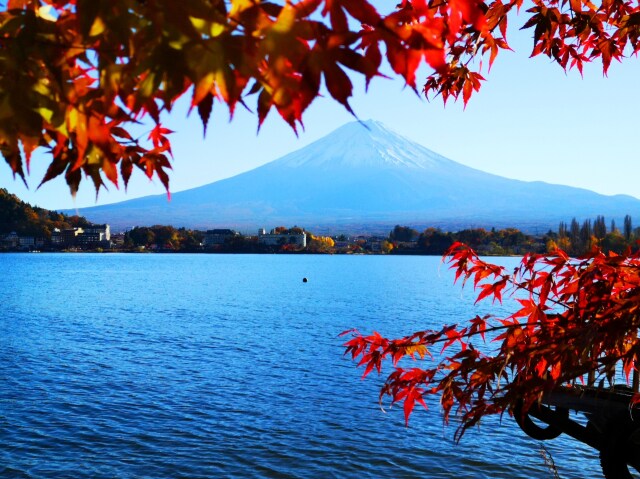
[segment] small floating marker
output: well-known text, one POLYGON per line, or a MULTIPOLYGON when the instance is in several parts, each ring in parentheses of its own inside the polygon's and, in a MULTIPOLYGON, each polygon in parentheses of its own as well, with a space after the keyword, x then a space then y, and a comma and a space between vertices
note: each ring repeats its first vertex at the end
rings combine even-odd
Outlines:
POLYGON ((308 281, 309 280, 305 277, 303 277, 303 283, 307 283, 308 281))

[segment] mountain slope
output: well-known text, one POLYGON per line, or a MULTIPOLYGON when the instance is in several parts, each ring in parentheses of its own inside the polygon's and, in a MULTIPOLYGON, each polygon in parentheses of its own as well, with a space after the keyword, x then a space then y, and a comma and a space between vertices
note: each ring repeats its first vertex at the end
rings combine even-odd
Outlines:
POLYGON ((229 227, 248 229, 279 224, 291 225, 295 224, 323 229, 348 225, 354 229, 383 228, 398 223, 441 226, 455 228, 473 226, 504 226, 555 227, 559 221, 603 215, 617 220, 627 214, 640 218, 640 200, 627 196, 603 196, 587 190, 543 183, 511 180, 470 168, 445 158, 373 121, 350 123, 308 146, 251 171, 201 187, 173 194, 169 203, 164 195, 144 197, 115 204, 83 209, 82 213, 92 221, 109 223, 115 228, 137 225, 166 224, 198 228, 229 227))

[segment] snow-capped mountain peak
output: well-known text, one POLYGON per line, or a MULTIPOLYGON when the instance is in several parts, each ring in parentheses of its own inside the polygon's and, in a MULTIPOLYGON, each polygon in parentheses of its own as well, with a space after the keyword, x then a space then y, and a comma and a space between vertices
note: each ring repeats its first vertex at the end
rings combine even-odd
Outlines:
POLYGON ((327 136, 280 159, 234 177, 172 195, 170 204, 163 195, 135 199, 121 203, 85 209, 81 213, 95 223, 110 223, 112 228, 136 225, 165 224, 198 228, 229 227, 254 229, 267 225, 301 225, 317 231, 345 228, 341 231, 385 229, 397 224, 436 226, 445 228, 511 226, 542 231, 574 217, 587 218, 601 215, 618 220, 627 214, 640 219, 640 200, 625 196, 608 197, 584 190, 539 182, 523 182, 492 175, 447 159, 403 137, 376 121, 348 123, 327 136))
POLYGON ((453 163, 449 160, 389 129, 379 121, 369 120, 361 122, 352 122, 344 125, 323 138, 274 162, 274 165, 292 167, 319 168, 323 169, 332 168, 352 169, 357 168, 390 168, 429 169, 453 163))

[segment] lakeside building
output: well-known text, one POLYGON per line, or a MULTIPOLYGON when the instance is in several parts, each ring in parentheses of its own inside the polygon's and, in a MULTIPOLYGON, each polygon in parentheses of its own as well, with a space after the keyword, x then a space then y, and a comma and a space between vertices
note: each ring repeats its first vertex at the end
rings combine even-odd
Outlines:
POLYGON ((76 238, 84 232, 83 228, 74 227, 76 228, 69 228, 61 230, 57 228, 54 229, 51 236, 51 242, 52 246, 57 247, 69 247, 76 246, 76 238))
POLYGON ((82 228, 69 228, 61 230, 56 227, 51 235, 51 246, 54 248, 64 248, 77 247, 83 249, 87 249, 99 247, 108 248, 111 246, 111 238, 110 225, 105 224, 101 225, 92 225, 82 228))
POLYGON ((18 248, 20 243, 19 237, 15 231, 13 231, 7 235, 3 236, 1 239, 2 246, 5 248, 12 249, 18 248))
POLYGON ((20 236, 19 239, 19 245, 20 249, 25 250, 32 250, 37 249, 43 247, 45 243, 44 239, 32 236, 20 236))
POLYGON ((76 236, 76 245, 83 248, 100 247, 109 247, 111 238, 110 227, 107 223, 102 225, 93 225, 83 228, 83 232, 76 236))
POLYGON ((208 246, 223 245, 226 241, 238 236, 240 236, 240 233, 234 230, 228 229, 215 229, 206 231, 203 241, 203 246, 208 247, 208 246))
POLYGON ((288 234, 276 233, 274 229, 268 234, 264 228, 258 230, 258 243, 263 245, 274 246, 282 246, 288 244, 305 248, 307 244, 307 236, 305 231, 299 234, 288 234))
POLYGON ((42 247, 45 243, 45 239, 32 236, 19 236, 14 230, 10 233, 0 237, 0 248, 12 250, 19 250, 30 251, 42 247))

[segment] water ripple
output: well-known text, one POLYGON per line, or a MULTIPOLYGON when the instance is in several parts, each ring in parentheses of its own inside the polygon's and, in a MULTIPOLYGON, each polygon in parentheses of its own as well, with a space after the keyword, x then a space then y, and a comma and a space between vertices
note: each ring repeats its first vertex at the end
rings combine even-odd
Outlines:
MULTIPOLYGON (((478 430, 469 431, 458 446, 451 441, 455 425, 445 429, 436 403, 429 413, 415 412, 410 427, 405 429, 401 408, 382 413, 376 399, 382 378, 360 379, 360 373, 342 354, 340 332, 351 327, 397 335, 476 315, 471 299, 451 285, 451 276, 439 269, 439 258, 375 257, 173 255, 0 255, 0 270, 13 272, 0 278, 0 424, 0 478, 58 479, 167 478, 472 478, 550 478, 539 453, 537 443, 524 436, 510 420, 489 420, 478 430), (303 276, 313 280, 303 285, 303 276)), ((594 453, 574 442, 561 438, 548 444, 564 479, 592 477, 600 471, 594 453)))

